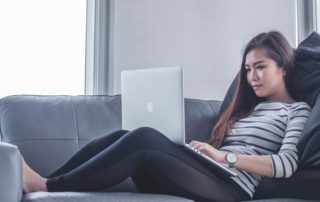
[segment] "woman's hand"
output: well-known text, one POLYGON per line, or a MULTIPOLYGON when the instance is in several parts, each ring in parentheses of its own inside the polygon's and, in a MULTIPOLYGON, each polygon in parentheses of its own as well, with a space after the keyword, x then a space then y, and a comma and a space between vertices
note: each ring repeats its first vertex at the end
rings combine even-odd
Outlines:
POLYGON ((194 147, 196 149, 205 154, 211 158, 221 163, 226 163, 225 157, 228 152, 220 151, 216 149, 212 146, 207 143, 196 141, 191 141, 190 144, 190 146, 194 147))

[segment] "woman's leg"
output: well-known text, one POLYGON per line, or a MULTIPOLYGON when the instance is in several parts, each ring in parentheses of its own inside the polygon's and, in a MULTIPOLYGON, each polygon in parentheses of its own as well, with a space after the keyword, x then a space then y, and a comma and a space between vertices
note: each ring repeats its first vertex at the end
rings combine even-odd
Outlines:
MULTIPOLYGON (((52 177, 66 173, 81 165, 83 163, 107 147, 112 144, 118 139, 129 131, 123 130, 119 130, 112 133, 94 139, 70 157, 67 161, 51 174, 47 177, 52 177)), ((34 171, 28 166, 23 159, 23 189, 25 193, 33 192, 38 191, 47 191, 46 184, 46 179, 42 177, 34 171)))
POLYGON ((175 153, 178 155, 172 155, 165 152, 151 151, 155 154, 148 154, 153 157, 148 164, 131 176, 136 185, 141 192, 150 193, 170 194, 184 197, 192 199, 196 201, 239 201, 250 200, 251 198, 243 189, 228 177, 217 173, 213 172, 194 159, 182 150, 179 151, 185 153, 183 154, 175 153))
POLYGON ((82 164, 100 152, 112 144, 120 138, 129 131, 125 130, 119 130, 109 134, 96 138, 92 140, 78 151, 74 154, 57 169, 47 177, 49 178, 63 174, 69 172, 82 164))
POLYGON ((112 186, 131 176, 140 190, 144 192, 151 192, 177 195, 190 198, 199 201, 213 200, 222 201, 231 201, 245 199, 250 199, 249 195, 240 195, 234 191, 234 183, 226 183, 227 179, 214 173, 197 161, 159 132, 150 128, 139 128, 123 136, 114 143, 75 169, 67 173, 47 180, 47 187, 49 191, 94 191, 112 186))

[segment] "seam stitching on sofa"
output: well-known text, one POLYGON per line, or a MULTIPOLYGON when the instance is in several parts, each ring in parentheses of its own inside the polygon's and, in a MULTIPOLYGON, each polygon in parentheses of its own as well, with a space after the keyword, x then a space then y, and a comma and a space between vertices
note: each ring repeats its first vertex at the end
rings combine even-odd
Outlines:
POLYGON ((27 138, 25 139, 11 140, 12 142, 14 141, 18 141, 16 142, 21 141, 27 141, 31 140, 29 141, 40 140, 75 140, 79 138, 27 138))
POLYGON ((74 117, 74 122, 76 130, 77 138, 78 150, 80 148, 79 139, 78 126, 77 122, 75 109, 74 104, 72 99, 71 97, 71 101, 74 117))
POLYGON ((35 141, 48 141, 46 140, 55 141, 53 140, 62 141, 69 141, 80 140, 78 141, 85 140, 93 140, 89 138, 78 138, 80 139, 74 138, 50 138, 42 139, 38 138, 34 138, 32 139, 27 139, 11 140, 6 142, 9 143, 20 142, 35 141))
POLYGON ((212 119, 214 119, 214 115, 215 113, 213 107, 210 102, 207 102, 209 105, 212 111, 212 119))

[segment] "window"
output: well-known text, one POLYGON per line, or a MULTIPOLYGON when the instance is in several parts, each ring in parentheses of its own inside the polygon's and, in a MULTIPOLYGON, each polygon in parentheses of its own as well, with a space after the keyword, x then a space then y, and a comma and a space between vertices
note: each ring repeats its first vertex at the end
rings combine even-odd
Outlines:
POLYGON ((315 24, 314 22, 315 26, 315 30, 318 32, 320 32, 320 0, 316 0, 315 3, 315 24))
POLYGON ((47 94, 45 95, 62 94, 73 95, 84 94, 85 78, 85 43, 86 21, 86 0, 0 0, 0 24, 1 28, 0 37, 0 98, 6 96, 14 94, 47 94))

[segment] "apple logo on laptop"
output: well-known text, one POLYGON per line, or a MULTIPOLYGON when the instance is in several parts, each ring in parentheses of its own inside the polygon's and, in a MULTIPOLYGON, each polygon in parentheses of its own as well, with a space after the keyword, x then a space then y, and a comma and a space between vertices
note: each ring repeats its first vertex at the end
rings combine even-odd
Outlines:
POLYGON ((153 103, 151 102, 147 102, 147 111, 149 112, 153 112, 154 108, 153 107, 153 103))

